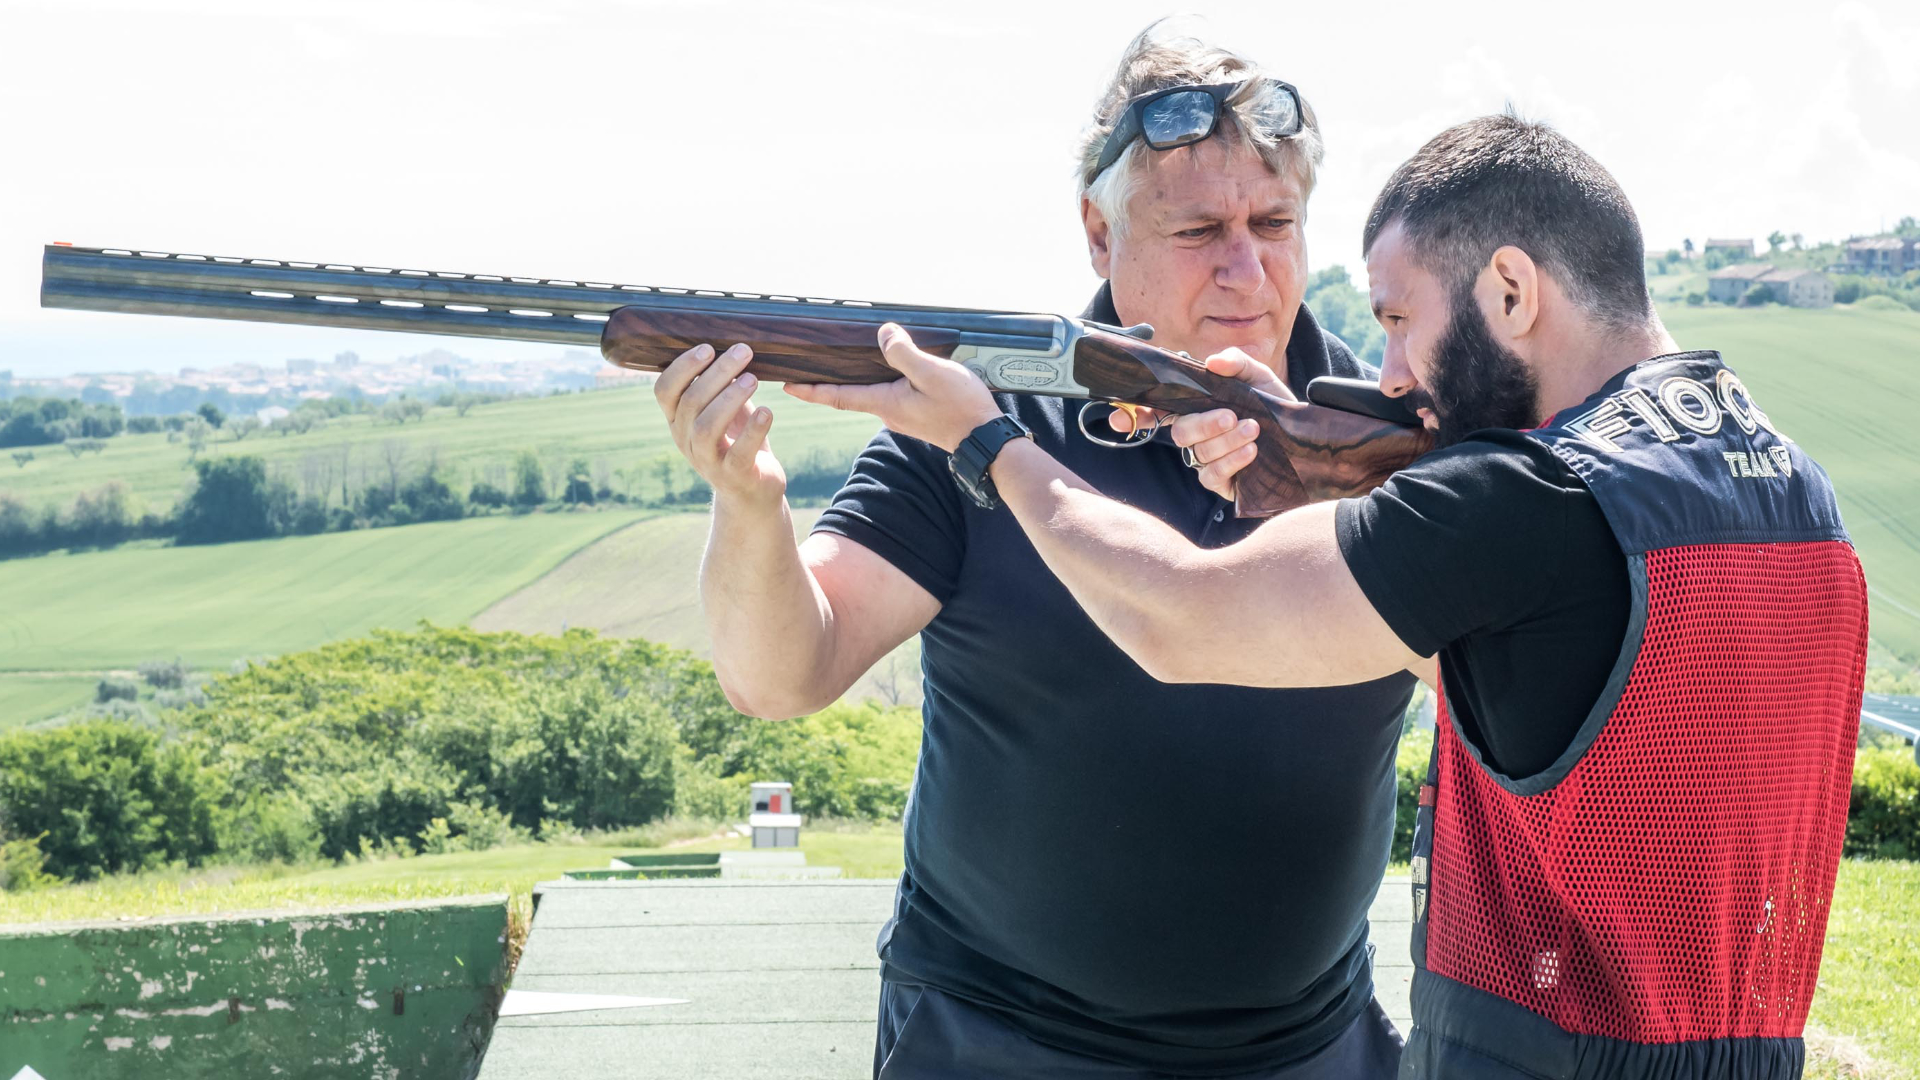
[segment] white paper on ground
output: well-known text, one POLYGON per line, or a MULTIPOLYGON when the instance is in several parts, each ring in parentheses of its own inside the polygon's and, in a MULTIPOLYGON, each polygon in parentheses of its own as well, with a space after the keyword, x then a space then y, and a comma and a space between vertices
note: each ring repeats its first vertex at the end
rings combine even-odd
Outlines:
MULTIPOLYGON (((690 1003, 686 999, 655 998, 615 995, 517 990, 509 990, 504 997, 498 1015, 503 1017, 659 1006, 690 1003)), ((25 1080, 38 1080, 35 1076, 25 1080)))

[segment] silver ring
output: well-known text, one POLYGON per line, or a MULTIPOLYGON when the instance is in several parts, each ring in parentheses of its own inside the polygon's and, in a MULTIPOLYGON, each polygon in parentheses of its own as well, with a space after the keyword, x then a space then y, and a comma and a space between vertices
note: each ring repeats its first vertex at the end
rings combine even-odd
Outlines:
POLYGON ((1189 467, 1196 470, 1202 469, 1206 463, 1200 461, 1194 453, 1192 448, 1188 446, 1182 446, 1180 449, 1183 462, 1189 467))

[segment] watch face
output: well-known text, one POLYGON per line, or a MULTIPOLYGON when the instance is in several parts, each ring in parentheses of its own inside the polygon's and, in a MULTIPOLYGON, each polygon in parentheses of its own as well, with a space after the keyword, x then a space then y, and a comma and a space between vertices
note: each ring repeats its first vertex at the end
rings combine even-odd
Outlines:
POLYGON ((996 503, 992 496, 988 495, 973 483, 968 478, 957 466, 957 457, 951 454, 947 460, 947 467, 956 484, 970 500, 983 509, 993 509, 996 503))

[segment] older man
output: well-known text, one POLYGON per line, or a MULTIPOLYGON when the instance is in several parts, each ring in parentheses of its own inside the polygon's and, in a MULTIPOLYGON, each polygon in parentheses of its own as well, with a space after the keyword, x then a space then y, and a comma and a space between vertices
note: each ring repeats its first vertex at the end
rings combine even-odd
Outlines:
MULTIPOLYGON (((700 347, 681 357, 656 383, 678 444, 716 493, 701 584, 718 677, 737 708, 768 718, 823 708, 896 644, 920 633, 925 677, 925 736, 909 812, 897 913, 879 936, 883 986, 875 1072, 888 1078, 1035 1075, 1376 1076, 1393 1072, 1400 1042, 1373 999, 1365 916, 1383 871, 1393 820, 1392 757, 1413 680, 1398 674, 1335 689, 1277 690, 1163 685, 1109 642, 1051 574, 1010 515, 985 511, 957 488, 943 449, 883 431, 861 455, 837 500, 796 548, 780 467, 766 445, 772 415, 752 406, 747 350, 700 347)), ((1148 31, 1128 47, 1081 150, 1080 206, 1093 268, 1106 281, 1085 314, 1104 323, 1154 325, 1156 343, 1204 357, 1230 350, 1281 369, 1296 390, 1317 374, 1361 375, 1363 365, 1302 306, 1306 261, 1302 226, 1321 151, 1317 127, 1297 92, 1234 54, 1191 40, 1161 40, 1148 31), (1161 121, 1173 106, 1196 112, 1182 135, 1161 121)), ((1088 440, 1060 400, 1007 396, 999 404, 1055 456, 1195 544, 1217 548, 1247 535, 1228 502, 1206 490, 1170 443, 1121 453, 1088 440)), ((1238 649, 1229 627, 1211 645, 1238 649)))

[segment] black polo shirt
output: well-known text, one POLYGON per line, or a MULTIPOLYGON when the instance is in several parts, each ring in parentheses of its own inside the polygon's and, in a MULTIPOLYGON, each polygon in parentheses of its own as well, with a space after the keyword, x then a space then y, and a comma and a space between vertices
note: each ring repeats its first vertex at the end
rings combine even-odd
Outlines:
MULTIPOLYGON (((883 430, 862 453, 846 486, 814 526, 872 549, 938 598, 943 608, 922 634, 926 729, 905 827, 905 866, 897 914, 879 941, 886 978, 934 987, 1000 1013, 1039 1041, 1152 1070, 1198 1075, 1232 1073, 1295 1060, 1324 1045, 1361 1013, 1373 991, 1365 950, 1367 909, 1381 880, 1394 820, 1393 755, 1413 680, 1403 675, 1347 688, 1276 690, 1157 683, 1109 641, 1047 568, 1008 511, 981 512, 956 490, 941 450, 883 430)), ((1199 484, 1170 443, 1120 451, 1094 445, 1076 429, 1077 402, 1003 395, 1001 405, 1033 429, 1038 444, 1104 492, 1155 515, 1201 546, 1225 546, 1254 527, 1199 484)), ((1315 374, 1361 375, 1363 366, 1302 307, 1287 352, 1288 378, 1298 393, 1315 374)), ((1117 322, 1104 287, 1087 317, 1117 322)))

